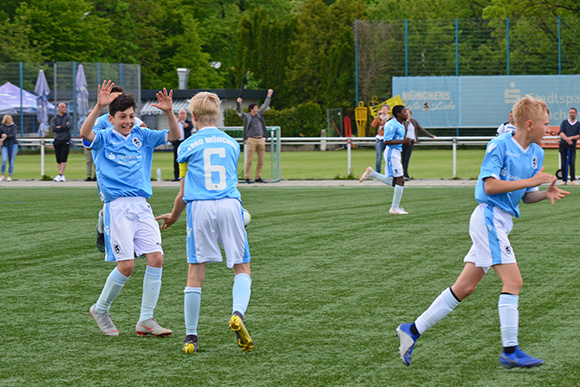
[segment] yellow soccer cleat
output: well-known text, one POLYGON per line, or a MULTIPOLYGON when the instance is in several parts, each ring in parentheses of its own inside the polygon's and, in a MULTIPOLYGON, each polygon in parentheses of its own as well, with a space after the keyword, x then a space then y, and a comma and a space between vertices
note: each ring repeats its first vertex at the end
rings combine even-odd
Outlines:
POLYGON ((198 339, 196 335, 187 335, 184 342, 184 346, 182 349, 183 352, 187 354, 194 353, 198 352, 198 348, 199 350, 197 339, 198 339))
POLYGON ((249 352, 254 349, 254 345, 252 340, 246 327, 242 317, 235 312, 231 317, 229 321, 229 326, 231 330, 235 333, 237 338, 237 342, 240 348, 245 352, 249 352))

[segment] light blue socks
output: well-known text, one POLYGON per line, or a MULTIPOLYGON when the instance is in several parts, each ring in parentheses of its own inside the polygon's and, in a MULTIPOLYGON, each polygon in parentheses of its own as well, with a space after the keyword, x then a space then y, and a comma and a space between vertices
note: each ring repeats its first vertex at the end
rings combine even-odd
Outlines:
POLYGON ((232 292, 233 300, 232 313, 236 311, 244 315, 246 310, 249 303, 251 292, 251 285, 252 281, 249 275, 245 273, 241 273, 235 276, 234 281, 232 292))
POLYGON ((199 317, 200 308, 201 300, 201 287, 186 287, 184 290, 184 313, 185 321, 186 335, 197 335, 197 328, 199 317))
POLYGON ((108 312, 113 301, 118 296, 129 277, 126 277, 120 273, 116 266, 109 275, 99 298, 96 304, 96 311, 99 313, 104 313, 108 312))
POLYGON ((153 313, 157 303, 161 286, 162 268, 158 268, 148 266, 147 265, 143 282, 143 290, 141 310, 140 314, 139 321, 144 321, 153 317, 153 313))

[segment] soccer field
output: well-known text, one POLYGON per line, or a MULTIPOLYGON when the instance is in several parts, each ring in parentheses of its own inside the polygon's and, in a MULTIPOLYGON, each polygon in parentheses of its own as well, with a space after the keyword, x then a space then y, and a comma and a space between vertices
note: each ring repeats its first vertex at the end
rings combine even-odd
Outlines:
MULTIPOLYGON (((468 221, 475 204, 472 187, 407 188, 402 203, 410 216, 387 216, 393 190, 385 187, 325 188, 240 187, 245 206, 253 216, 248 234, 252 258, 252 298, 245 318, 256 347, 252 353, 241 352, 228 328, 233 273, 222 264, 209 264, 203 289, 199 334, 200 353, 185 356, 181 351, 184 336, 183 297, 186 275, 184 218, 162 234, 165 253, 163 284, 156 314, 160 323, 175 332, 165 339, 136 337, 134 329, 139 313, 145 262, 139 259, 134 273, 112 306, 111 313, 121 336, 103 337, 88 313, 112 267, 94 247, 96 215, 101 206, 95 189, 62 187, 0 188, 1 223, 0 321, 1 339, 0 386, 40 385, 47 386, 109 385, 142 386, 227 385, 336 385, 561 386, 578 385, 580 366, 578 359, 578 311, 580 299, 577 232, 580 188, 570 187, 572 195, 552 207, 548 202, 521 206, 522 218, 516 221, 510 238, 525 282, 520 297, 520 344, 525 351, 546 361, 544 366, 528 370, 503 370, 498 363, 501 346, 497 303, 502 284, 491 270, 471 297, 418 341, 410 368, 400 362, 395 328, 401 323, 413 321, 445 287, 450 286, 463 267, 462 259, 470 246, 468 221)), ((155 188, 150 201, 156 215, 171 210, 177 188, 155 188)))

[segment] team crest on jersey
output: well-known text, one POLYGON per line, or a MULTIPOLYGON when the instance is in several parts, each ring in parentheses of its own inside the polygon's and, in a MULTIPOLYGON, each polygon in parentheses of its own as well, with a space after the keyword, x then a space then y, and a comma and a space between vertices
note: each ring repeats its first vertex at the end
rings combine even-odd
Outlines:
POLYGON ((538 165, 537 162, 537 158, 535 155, 532 159, 532 168, 537 169, 538 165))
POLYGON ((132 137, 134 138, 132 140, 134 144, 138 147, 140 147, 142 144, 140 140, 136 137, 132 137))

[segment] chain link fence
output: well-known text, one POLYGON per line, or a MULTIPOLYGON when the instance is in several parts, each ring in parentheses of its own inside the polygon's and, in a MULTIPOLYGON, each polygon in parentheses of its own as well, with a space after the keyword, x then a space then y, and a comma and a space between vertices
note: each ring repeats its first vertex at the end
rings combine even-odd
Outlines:
MULTIPOLYGON (((134 94, 139 107, 141 103, 140 99, 141 93, 141 66, 137 64, 68 62, 32 63, 17 62, 19 63, 0 63, 0 86, 8 82, 33 94, 40 69, 43 70, 50 89, 49 101, 56 105, 62 102, 67 104, 68 112, 73 118, 73 135, 78 135, 79 131, 76 101, 76 77, 79 65, 83 65, 89 93, 89 110, 96 104, 97 94, 97 85, 102 84, 103 80, 113 80, 115 84, 123 86, 126 92, 134 94)), ((14 120, 22 134, 22 137, 32 137, 37 136, 39 123, 35 113, 23 113, 20 106, 16 106, 17 114, 13 115, 14 120)), ((53 117, 49 115, 49 121, 53 117)))
POLYGON ((355 26, 356 68, 356 99, 366 103, 376 95, 381 101, 391 97, 392 76, 454 76, 477 75, 552 75, 580 73, 580 60, 578 56, 580 41, 580 17, 522 18, 504 19, 456 19, 373 21, 356 20, 355 26))

